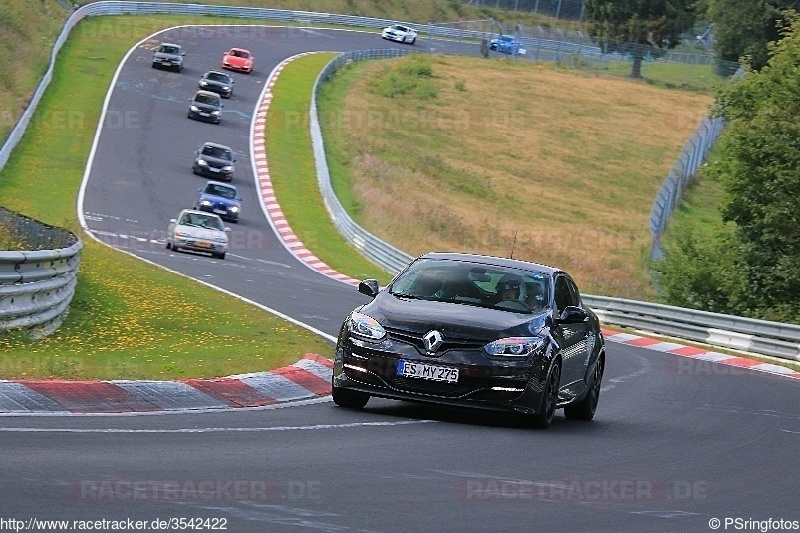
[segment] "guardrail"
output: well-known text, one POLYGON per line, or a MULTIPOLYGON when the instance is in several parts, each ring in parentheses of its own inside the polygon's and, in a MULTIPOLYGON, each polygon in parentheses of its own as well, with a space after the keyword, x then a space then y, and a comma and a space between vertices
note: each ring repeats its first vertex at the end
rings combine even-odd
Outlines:
POLYGON ((0 251, 0 331, 28 329, 34 337, 45 337, 57 329, 66 315, 75 291, 82 242, 74 233, 42 223, 0 207, 0 223, 8 237, 31 251, 0 251))
MULTIPOLYGON (((658 304, 591 295, 584 295, 584 302, 594 310, 603 322, 696 341, 718 346, 793 360, 800 361, 800 326, 738 317, 658 304)), ((373 262, 392 273, 397 273, 411 261, 413 257, 376 237, 361 227, 351 219, 336 196, 331 185, 322 136, 319 125, 316 103, 316 95, 320 84, 328 79, 337 68, 349 62, 374 57, 388 57, 389 51, 382 55, 373 50, 368 53, 343 53, 332 60, 319 75, 314 86, 310 114, 311 133, 320 190, 330 214, 336 226, 349 242, 373 262)))

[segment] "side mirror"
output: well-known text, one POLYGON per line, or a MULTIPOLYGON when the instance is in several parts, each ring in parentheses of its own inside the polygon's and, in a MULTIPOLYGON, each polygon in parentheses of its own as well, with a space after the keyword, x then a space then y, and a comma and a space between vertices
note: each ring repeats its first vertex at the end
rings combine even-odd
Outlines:
POLYGON ((575 324, 587 322, 589 318, 589 314, 586 310, 576 306, 567 306, 559 317, 557 321, 558 324, 575 324))
POLYGON ((367 279, 360 282, 357 290, 361 293, 374 298, 378 294, 379 290, 379 284, 378 280, 374 279, 367 279))
POLYGON ((243 197, 238 197, 237 196, 236 201, 241 202, 243 202, 243 197))
POLYGON ((177 223, 177 219, 173 218, 169 220, 170 224, 175 224, 177 223))
POLYGON ((203 192, 203 188, 198 188, 197 191, 202 193, 203 192))
POLYGON ((230 227, 226 226, 224 228, 224 232, 230 232, 232 231, 230 227))

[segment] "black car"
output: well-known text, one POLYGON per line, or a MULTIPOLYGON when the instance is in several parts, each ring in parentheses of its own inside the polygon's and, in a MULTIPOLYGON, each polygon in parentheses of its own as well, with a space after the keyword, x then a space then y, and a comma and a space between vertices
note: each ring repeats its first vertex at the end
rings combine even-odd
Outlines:
POLYGON ((211 142, 205 142, 196 152, 196 157, 192 166, 193 173, 223 181, 231 181, 233 176, 235 159, 233 155, 233 151, 227 146, 211 142))
POLYGON ((221 113, 222 105, 220 96, 216 93, 208 91, 200 90, 194 95, 190 101, 190 107, 188 113, 188 118, 210 122, 219 124, 221 120, 221 113))
POLYGON ((154 52, 151 64, 153 68, 166 68, 180 72, 183 67, 183 61, 185 54, 182 49, 181 45, 170 43, 161 43, 154 52))
POLYGON ((536 427, 549 427, 556 409, 563 407, 567 419, 592 420, 598 402, 605 361, 605 344, 597 316, 582 303, 578 288, 570 276, 562 270, 523 261, 486 256, 451 253, 430 253, 417 258, 381 291, 376 280, 362 280, 358 290, 374 299, 353 311, 342 324, 335 352, 331 394, 337 406, 363 408, 371 396, 523 413, 536 427))
POLYGON ((217 93, 224 98, 230 98, 232 94, 234 82, 233 78, 228 74, 216 71, 205 72, 199 82, 199 86, 201 89, 217 93))

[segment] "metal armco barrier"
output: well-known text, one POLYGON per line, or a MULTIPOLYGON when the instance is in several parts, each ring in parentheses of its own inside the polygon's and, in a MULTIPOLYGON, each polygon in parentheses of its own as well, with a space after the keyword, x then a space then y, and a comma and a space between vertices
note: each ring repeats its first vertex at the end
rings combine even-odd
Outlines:
POLYGON ((66 315, 75 291, 82 242, 74 233, 47 225, 21 215, 0 208, 0 220, 10 235, 31 248, 42 246, 54 246, 50 249, 38 249, 30 251, 0 251, 0 331, 23 329, 30 331, 34 337, 45 337, 57 329, 66 315))

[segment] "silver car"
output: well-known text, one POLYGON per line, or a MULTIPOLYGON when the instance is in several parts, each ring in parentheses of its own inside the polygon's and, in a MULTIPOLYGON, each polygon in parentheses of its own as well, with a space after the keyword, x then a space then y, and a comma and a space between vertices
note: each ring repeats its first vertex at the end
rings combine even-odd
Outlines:
POLYGON ((178 217, 170 220, 167 233, 166 248, 177 252, 182 249, 208 253, 217 258, 224 259, 228 248, 228 234, 230 228, 225 226, 221 218, 215 214, 193 209, 184 209, 179 213, 178 217))
POLYGON ((154 52, 152 60, 152 68, 165 68, 179 72, 183 69, 183 61, 185 54, 182 49, 181 45, 170 43, 161 43, 154 52))

